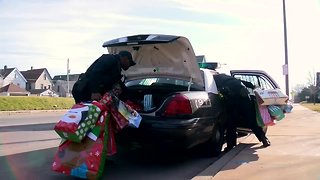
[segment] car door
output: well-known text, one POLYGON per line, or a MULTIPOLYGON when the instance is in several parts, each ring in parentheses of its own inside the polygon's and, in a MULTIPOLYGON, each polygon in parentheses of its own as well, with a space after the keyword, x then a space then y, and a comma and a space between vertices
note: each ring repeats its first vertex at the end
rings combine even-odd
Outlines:
POLYGON ((230 72, 231 76, 232 76, 239 79, 250 82, 257 87, 259 87, 262 89, 273 89, 280 88, 276 81, 268 74, 264 71, 260 70, 231 70, 230 72))
MULTIPOLYGON (((250 82, 257 87, 261 88, 262 89, 273 89, 280 88, 276 81, 267 73, 265 71, 257 70, 231 70, 230 72, 231 76, 235 77, 235 78, 250 82)), ((238 130, 244 130, 246 131, 247 126, 244 119, 243 119, 239 121, 238 120, 237 128, 238 126, 238 130)), ((250 92, 251 96, 254 96, 253 90, 248 88, 249 92, 250 92)), ((267 129, 264 129, 265 133, 267 129)))

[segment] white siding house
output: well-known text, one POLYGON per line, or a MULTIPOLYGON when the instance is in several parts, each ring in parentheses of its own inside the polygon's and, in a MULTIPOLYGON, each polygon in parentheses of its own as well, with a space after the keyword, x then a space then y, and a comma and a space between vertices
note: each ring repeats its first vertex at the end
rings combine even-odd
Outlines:
POLYGON ((0 79, 1 87, 3 87, 10 84, 14 84, 23 89, 26 89, 26 85, 27 81, 25 78, 17 68, 7 68, 7 66, 4 66, 4 69, 2 69, 1 68, 0 73, 3 79, 1 84, 1 80, 0 79))

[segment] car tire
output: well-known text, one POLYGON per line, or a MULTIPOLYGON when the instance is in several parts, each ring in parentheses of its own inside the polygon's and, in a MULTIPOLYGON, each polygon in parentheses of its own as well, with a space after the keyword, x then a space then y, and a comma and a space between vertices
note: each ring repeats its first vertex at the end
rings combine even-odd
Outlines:
POLYGON ((203 149, 203 154, 207 157, 215 157, 220 155, 222 150, 222 147, 225 141, 225 137, 224 135, 225 131, 222 125, 216 124, 213 129, 212 132, 212 134, 209 140, 204 144, 203 149))

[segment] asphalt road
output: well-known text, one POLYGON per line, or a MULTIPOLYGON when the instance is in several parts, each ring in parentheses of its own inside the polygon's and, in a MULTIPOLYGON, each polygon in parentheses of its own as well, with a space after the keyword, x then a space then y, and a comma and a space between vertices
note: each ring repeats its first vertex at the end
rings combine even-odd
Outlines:
MULTIPOLYGON (((51 167, 54 155, 60 142, 60 138, 53 130, 54 125, 63 114, 64 112, 60 112, 23 113, 7 115, 9 114, 0 114, 0 172, 2 179, 11 180, 15 179, 19 180, 32 179, 46 180, 61 179, 77 179, 70 177, 51 171, 51 167)), ((108 159, 104 172, 103 179, 137 179, 141 180, 146 179, 179 179, 190 179, 213 163, 218 158, 206 158, 201 155, 198 148, 195 148, 185 152, 166 153, 153 149, 145 149, 135 145, 123 146, 118 144, 118 153, 108 159)))

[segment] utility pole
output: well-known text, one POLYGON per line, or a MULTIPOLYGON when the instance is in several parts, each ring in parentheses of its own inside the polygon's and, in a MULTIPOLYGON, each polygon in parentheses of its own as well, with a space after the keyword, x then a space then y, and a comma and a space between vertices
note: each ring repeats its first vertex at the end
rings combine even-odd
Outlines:
POLYGON ((67 92, 66 96, 69 97, 70 97, 70 91, 69 88, 70 90, 69 85, 69 75, 70 71, 69 66, 69 57, 67 60, 67 92))
POLYGON ((287 96, 289 96, 289 73, 288 58, 287 41, 287 34, 286 19, 286 15, 285 0, 283 0, 283 17, 284 33, 284 38, 285 54, 285 63, 283 67, 283 73, 285 76, 286 93, 287 96))

